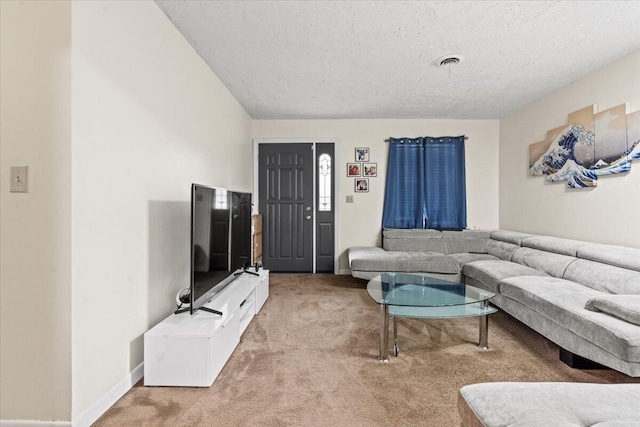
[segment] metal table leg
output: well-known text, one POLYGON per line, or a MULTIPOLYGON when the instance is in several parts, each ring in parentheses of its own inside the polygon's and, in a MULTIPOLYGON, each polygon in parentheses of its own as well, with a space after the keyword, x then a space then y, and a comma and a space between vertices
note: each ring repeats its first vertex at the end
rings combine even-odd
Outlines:
POLYGON ((384 304, 380 304, 381 312, 381 322, 380 345, 380 352, 378 360, 382 362, 388 362, 388 330, 389 314, 389 310, 388 305, 384 304))
POLYGON ((397 357, 399 353, 399 348, 397 338, 397 330, 398 326, 397 317, 393 316, 393 328, 394 334, 393 332, 394 342, 394 356, 397 357))
MULTIPOLYGON (((482 315, 479 319, 479 342, 478 346, 480 349, 487 350, 488 348, 488 315, 482 315)), ((482 301, 482 305, 483 311, 487 309, 489 304, 488 300, 482 301)))

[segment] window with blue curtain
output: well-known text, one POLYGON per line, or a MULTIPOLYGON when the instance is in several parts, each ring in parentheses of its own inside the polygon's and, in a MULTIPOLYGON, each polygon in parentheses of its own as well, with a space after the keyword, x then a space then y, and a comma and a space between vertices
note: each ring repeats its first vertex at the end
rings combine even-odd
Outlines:
POLYGON ((390 138, 389 153, 383 215, 383 228, 425 228, 447 230, 461 230, 467 227, 464 136, 452 137, 390 138))

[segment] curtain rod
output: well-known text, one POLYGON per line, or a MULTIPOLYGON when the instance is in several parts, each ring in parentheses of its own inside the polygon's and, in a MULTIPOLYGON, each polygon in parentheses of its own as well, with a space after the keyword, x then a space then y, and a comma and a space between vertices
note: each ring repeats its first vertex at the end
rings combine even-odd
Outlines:
MULTIPOLYGON (((386 143, 390 142, 390 139, 392 138, 388 138, 383 141, 386 143)), ((467 140, 470 138, 468 136, 464 136, 464 139, 467 140)), ((433 137, 433 139, 437 139, 442 138, 444 137, 433 137)), ((397 138, 400 139, 404 139, 402 138, 397 138)))

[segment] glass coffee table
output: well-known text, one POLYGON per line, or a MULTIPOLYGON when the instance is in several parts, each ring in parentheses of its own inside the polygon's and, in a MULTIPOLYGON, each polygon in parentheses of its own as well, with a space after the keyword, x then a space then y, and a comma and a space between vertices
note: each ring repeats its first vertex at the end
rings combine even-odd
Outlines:
POLYGON ((367 285, 367 291, 374 301, 380 305, 381 324, 379 361, 388 361, 388 339, 389 317, 393 317, 394 327, 394 355, 398 356, 399 350, 397 342, 397 317, 441 319, 446 318, 480 317, 479 338, 478 348, 488 349, 488 316, 498 310, 488 305, 489 301, 495 294, 484 290, 463 284, 418 274, 396 273, 385 273, 370 280, 367 285))

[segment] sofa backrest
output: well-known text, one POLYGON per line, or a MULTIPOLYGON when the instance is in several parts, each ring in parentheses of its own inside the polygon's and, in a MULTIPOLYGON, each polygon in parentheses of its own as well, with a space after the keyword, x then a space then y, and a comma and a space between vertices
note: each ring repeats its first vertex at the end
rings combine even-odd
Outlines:
POLYGON ((510 231, 506 230, 495 230, 491 235, 491 239, 520 246, 524 239, 529 237, 533 237, 534 235, 526 233, 510 231))
POLYGON ((440 231, 427 229, 383 229, 383 248, 388 251, 425 252, 437 252, 445 254, 464 253, 469 252, 486 253, 486 246, 493 231, 487 230, 440 231))
POLYGON ((488 253, 503 260, 514 262, 530 267, 555 277, 571 280, 596 290, 616 294, 629 294, 640 295, 640 249, 598 244, 548 236, 542 236, 505 230, 488 231, 481 230, 448 231, 411 229, 383 229, 383 248, 388 251, 425 252, 436 252, 447 254, 470 252, 488 253))
POLYGON ((443 231, 432 229, 395 229, 383 228, 383 238, 396 239, 441 239, 443 231))
POLYGON ((578 259, 571 256, 525 247, 520 247, 513 255, 511 261, 530 267, 543 272, 557 278, 562 278, 568 266, 578 259))
POLYGON ((534 236, 530 234, 505 230, 496 230, 491 235, 491 239, 487 245, 487 253, 506 261, 512 261, 513 256, 517 250, 521 248, 521 244, 523 239, 534 236))
POLYGON ((486 246, 493 231, 481 230, 464 230, 462 231, 443 231, 443 240, 445 243, 447 254, 464 253, 486 253, 486 246))
POLYGON ((503 230, 493 232, 487 246, 487 252, 502 259, 525 265, 553 276, 576 282, 599 291, 615 294, 629 294, 640 295, 640 249, 592 243, 548 236, 541 236, 503 230))
POLYGON ((442 237, 442 232, 438 230, 422 229, 383 229, 383 248, 388 251, 423 252, 433 252, 446 253, 446 247, 442 237))
POLYGON ((589 245, 591 243, 548 236, 533 236, 522 239, 521 246, 549 252, 576 257, 579 249, 589 245))
POLYGON ((564 278, 575 281, 600 291, 615 294, 627 294, 640 295, 640 249, 608 245, 589 243, 578 248, 577 253, 578 260, 567 268, 564 278))
POLYGON ((631 248, 611 245, 592 244, 578 248, 577 256, 581 258, 612 265, 640 272, 640 249, 631 248))
POLYGON ((487 244, 487 253, 494 256, 506 261, 511 261, 514 253, 521 248, 519 245, 511 243, 495 240, 492 238, 487 244))
POLYGON ((613 294, 625 294, 640 295, 640 272, 612 265, 584 259, 577 259, 567 267, 563 277, 564 279, 571 280, 589 287, 596 290, 613 294))

